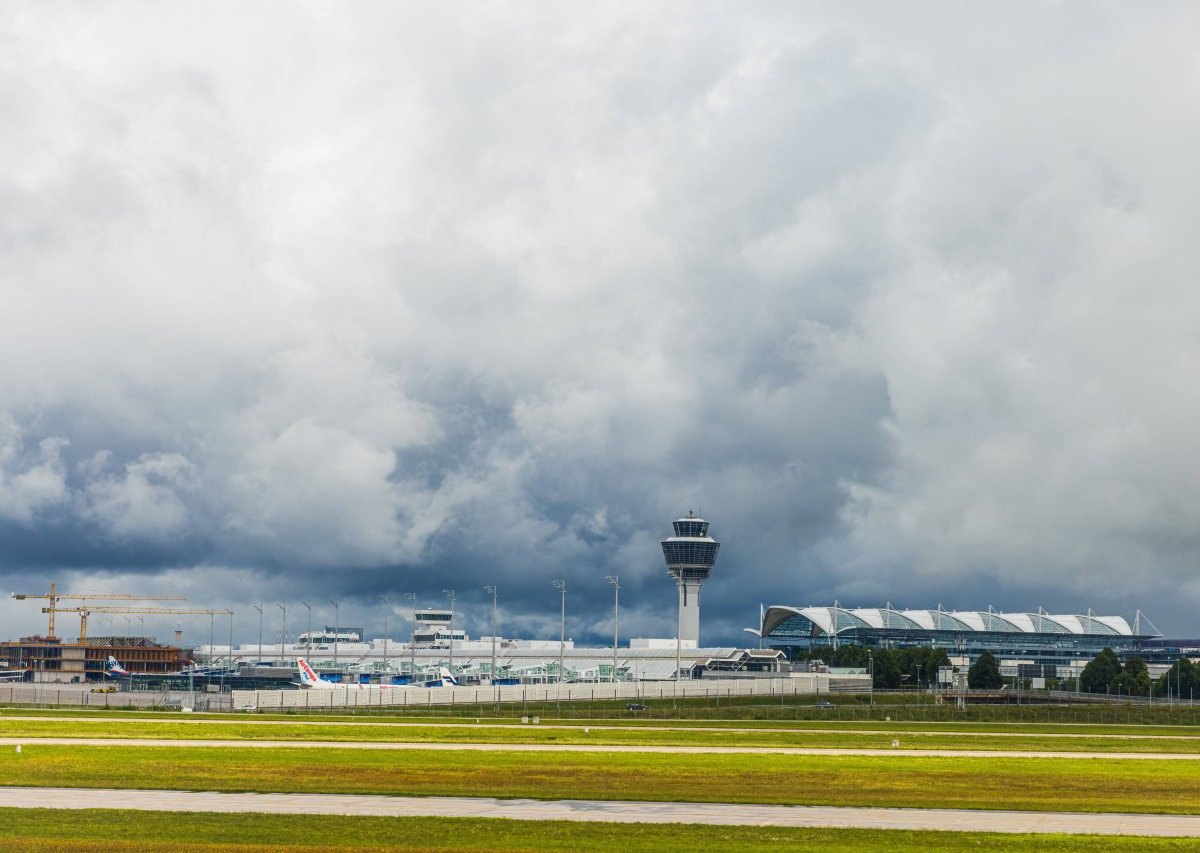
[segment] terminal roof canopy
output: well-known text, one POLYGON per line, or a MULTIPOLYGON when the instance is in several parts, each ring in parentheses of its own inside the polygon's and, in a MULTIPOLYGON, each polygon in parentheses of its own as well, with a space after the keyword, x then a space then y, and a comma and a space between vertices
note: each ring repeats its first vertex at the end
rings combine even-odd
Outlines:
POLYGON ((1146 639, 1161 636, 1157 631, 1146 633, 1130 625, 1123 616, 1109 616, 1050 614, 1040 610, 1033 613, 1005 613, 992 611, 900 610, 889 608, 845 608, 837 605, 800 608, 775 604, 764 613, 762 637, 812 638, 845 634, 910 634, 914 632, 950 632, 958 634, 1008 633, 1037 635, 1054 634, 1096 637, 1108 636, 1132 639, 1146 639))

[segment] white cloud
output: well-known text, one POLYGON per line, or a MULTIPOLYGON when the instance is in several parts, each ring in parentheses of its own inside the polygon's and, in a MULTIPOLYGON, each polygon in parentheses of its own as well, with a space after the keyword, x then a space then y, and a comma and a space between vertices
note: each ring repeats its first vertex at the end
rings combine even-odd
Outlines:
POLYGON ((28 526, 34 523, 38 514, 62 504, 68 497, 62 454, 66 442, 60 438, 46 438, 40 441, 36 454, 26 451, 23 430, 9 414, 0 411, 0 518, 9 519, 28 526))
POLYGON ((81 497, 81 515, 98 526, 107 535, 119 540, 142 540, 161 541, 185 532, 189 525, 189 512, 185 501, 189 492, 194 491, 196 474, 193 466, 184 456, 174 453, 149 453, 126 465, 120 475, 102 474, 88 484, 81 497))
POLYGON ((673 514, 702 504, 728 542, 707 605, 737 630, 760 596, 852 589, 886 599, 901 572, 970 592, 982 577, 1074 597, 1084 576, 1116 584, 1134 567, 1164 581, 1146 589, 1162 607, 1176 607, 1168 588, 1197 560, 1197 367, 1193 171, 1197 83, 1193 9, 1062 5, 959 10, 934 5, 689 7, 502 7, 418 14, 406 8, 102 6, 0 12, 0 156, 9 167, 0 179, 0 362, 21 367, 0 373, 0 510, 36 567, 128 561, 121 570, 245 571, 249 581, 321 571, 348 590, 395 582, 417 585, 503 581, 531 602, 560 571, 590 582, 616 571, 651 597, 666 594, 656 542, 673 514))

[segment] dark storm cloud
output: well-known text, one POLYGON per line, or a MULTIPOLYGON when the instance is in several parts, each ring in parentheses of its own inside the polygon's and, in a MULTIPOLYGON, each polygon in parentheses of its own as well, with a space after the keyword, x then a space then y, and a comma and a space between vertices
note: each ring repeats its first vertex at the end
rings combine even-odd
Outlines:
MULTIPOLYGON (((1184 633, 1196 601, 1197 369, 1193 169, 1195 71, 1186 6, 1135 14, 1107 5, 958 10, 933 7, 712 6, 488 7, 426 15, 382 7, 167 7, 13 6, 0 13, 0 157, 0 322, 0 570, 13 588, 73 585, 93 590, 183 592, 194 603, 248 611, 251 601, 313 602, 314 617, 380 626, 382 594, 403 614, 408 590, 429 606, 454 587, 472 632, 486 628, 483 585, 497 584, 506 634, 554 634, 558 602, 551 578, 569 581, 569 635, 600 639, 610 630, 608 573, 622 576, 623 634, 670 635, 675 595, 657 546, 675 516, 702 507, 724 549, 704 597, 706 639, 736 641, 764 602, 1114 610, 1140 606, 1184 633), (1136 603, 1123 587, 1131 573, 1141 578, 1136 603)), ((20 632, 41 624, 32 607, 7 602, 0 615, 20 632)))

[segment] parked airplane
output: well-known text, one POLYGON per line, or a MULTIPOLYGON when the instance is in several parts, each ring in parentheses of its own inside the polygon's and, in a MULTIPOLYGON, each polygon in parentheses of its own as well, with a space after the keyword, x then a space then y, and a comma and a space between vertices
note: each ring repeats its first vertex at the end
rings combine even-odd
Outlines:
POLYGON ((453 675, 449 669, 441 666, 438 678, 422 683, 420 686, 432 688, 435 687, 446 687, 459 686, 459 682, 453 675))
POLYGON ((131 677, 132 674, 122 667, 120 663, 114 657, 110 655, 107 660, 106 675, 119 678, 127 677, 131 677))
MULTIPOLYGON (((299 687, 306 689, 317 689, 321 690, 340 689, 391 689, 394 685, 384 684, 334 683, 321 678, 304 658, 298 658, 297 663, 299 675, 299 687)), ((457 686, 458 682, 446 667, 442 667, 440 671, 440 678, 420 686, 434 687, 447 686, 457 686)))

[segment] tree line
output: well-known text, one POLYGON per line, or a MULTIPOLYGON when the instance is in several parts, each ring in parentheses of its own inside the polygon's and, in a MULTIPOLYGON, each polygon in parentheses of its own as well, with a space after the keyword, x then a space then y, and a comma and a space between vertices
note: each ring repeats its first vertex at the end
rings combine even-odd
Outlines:
POLYGON ((1111 648, 1104 648, 1083 670, 1080 677, 1080 691, 1096 694, 1150 696, 1152 685, 1154 695, 1165 696, 1169 694, 1184 697, 1193 697, 1200 684, 1200 669, 1186 657, 1181 657, 1154 682, 1150 677, 1146 665, 1140 656, 1131 655, 1122 663, 1111 648))
POLYGON ((842 645, 833 651, 826 662, 831 666, 869 669, 873 670, 873 682, 876 689, 898 689, 904 686, 916 686, 925 687, 936 682, 938 668, 951 665, 945 649, 929 647, 913 647, 897 649, 871 648, 855 645, 842 645))
MULTIPOLYGON (((1200 691, 1200 666, 1183 656, 1155 681, 1150 678, 1146 664, 1140 656, 1131 655, 1122 663, 1111 648, 1104 648, 1082 671, 1079 687, 1081 691, 1096 694, 1150 696, 1152 682, 1154 695, 1192 697, 1200 691)), ((876 648, 847 644, 832 650, 811 650, 810 655, 823 654, 831 667, 872 669, 875 689, 898 689, 908 686, 926 687, 936 683, 938 668, 951 665, 946 650, 934 647, 876 648)), ((968 669, 967 684, 970 689, 1000 689, 1004 683, 997 659, 985 650, 968 669)))

